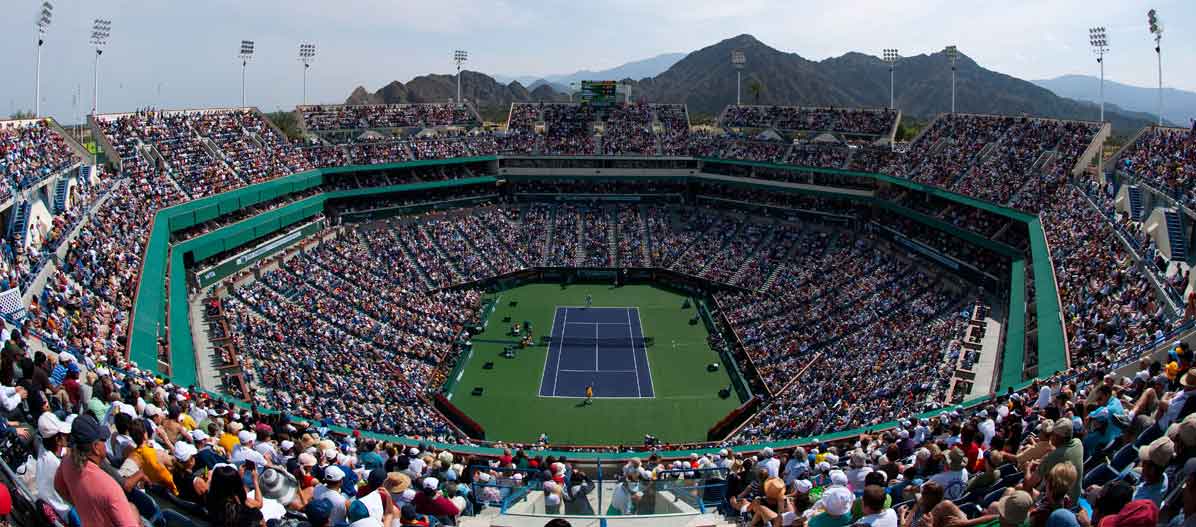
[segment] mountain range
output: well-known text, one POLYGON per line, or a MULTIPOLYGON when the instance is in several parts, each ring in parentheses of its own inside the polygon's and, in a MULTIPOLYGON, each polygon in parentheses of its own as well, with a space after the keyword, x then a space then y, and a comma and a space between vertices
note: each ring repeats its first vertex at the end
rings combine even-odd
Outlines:
POLYGON ((581 70, 568 74, 536 76, 525 75, 521 76, 509 76, 498 74, 492 75, 498 83, 508 84, 514 80, 532 89, 543 83, 549 84, 559 91, 566 91, 570 83, 585 80, 611 80, 640 79, 648 77, 653 77, 668 69, 685 57, 687 53, 665 53, 646 59, 630 62, 608 69, 595 71, 589 70, 581 70))
MULTIPOLYGON (((1104 94, 1106 102, 1133 111, 1154 113, 1157 108, 1158 89, 1154 87, 1141 87, 1106 80, 1104 94)), ((1099 103, 1099 77, 1083 75, 1065 75, 1051 79, 1030 81, 1035 84, 1048 89, 1060 96, 1099 103)), ((1163 118, 1180 126, 1187 126, 1196 116, 1196 92, 1187 91, 1171 88, 1163 88, 1163 118)))
MULTIPOLYGON (((743 70, 742 95, 743 104, 778 104, 812 106, 883 107, 889 104, 889 65, 878 57, 856 52, 815 62, 794 53, 780 51, 745 33, 687 54, 661 72, 630 81, 634 100, 687 104, 691 115, 714 115, 736 100, 735 69, 730 60, 732 50, 743 50, 748 62, 743 70)), ((1096 120, 1100 113, 1096 103, 1061 97, 1044 87, 984 68, 961 52, 956 63, 956 108, 958 112, 1040 116, 1068 119, 1096 120)), ((902 58, 894 67, 894 103, 908 119, 926 120, 951 109, 951 65, 944 52, 902 58)), ((568 96, 546 79, 533 81, 531 90, 517 79, 504 84, 482 73, 462 72, 462 91, 464 98, 474 101, 487 120, 504 121, 511 102, 568 100, 568 96)), ((406 84, 395 81, 372 93, 359 86, 349 97, 346 103, 440 102, 455 96, 455 78, 450 75, 428 75, 414 78, 406 84)), ((1112 123, 1114 134, 1123 137, 1156 120, 1151 114, 1133 111, 1106 104, 1106 119, 1112 123)), ((659 67, 671 55, 663 55, 637 63, 641 71, 650 71, 652 63, 659 67)), ((621 80, 604 72, 591 72, 599 78, 621 80)))

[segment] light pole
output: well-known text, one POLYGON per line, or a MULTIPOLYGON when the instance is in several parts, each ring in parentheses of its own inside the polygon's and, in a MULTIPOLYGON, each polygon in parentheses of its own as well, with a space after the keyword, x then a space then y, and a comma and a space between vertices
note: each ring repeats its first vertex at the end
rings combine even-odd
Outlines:
POLYGON ((303 95, 302 102, 305 107, 307 103, 306 96, 307 71, 314 60, 314 57, 316 53, 316 47, 314 44, 306 43, 301 43, 299 47, 299 52, 298 59, 303 65, 303 95))
POLYGON ((1156 45, 1155 47, 1158 63, 1158 98, 1157 102, 1158 120, 1158 126, 1162 126, 1163 122, 1162 111, 1162 92, 1163 88, 1162 79, 1161 54, 1161 40, 1163 33, 1163 26, 1155 9, 1148 10, 1148 17, 1149 31, 1154 37, 1156 45))
POLYGON ((457 75, 457 103, 459 106, 462 102, 461 91, 461 65, 468 60, 468 52, 463 50, 454 50, 454 61, 456 65, 457 75))
POLYGON ((745 66, 746 62, 746 56, 742 50, 732 50, 731 61, 737 72, 736 91, 736 106, 741 105, 741 73, 745 66))
POLYGON ((944 48, 951 67, 951 112, 953 115, 956 111, 956 76, 958 53, 957 46, 951 45, 944 48))
POLYGON ((1100 109, 1100 121, 1104 123, 1104 108, 1105 104, 1103 91, 1104 85, 1104 68, 1103 57, 1108 51, 1107 30, 1103 27, 1095 27, 1090 29, 1090 43, 1097 56, 1097 61, 1100 67, 1100 83, 1099 87, 1100 109))
POLYGON ((255 46, 254 41, 246 40, 242 40, 239 54, 238 56, 242 62, 241 104, 241 107, 246 107, 246 73, 247 65, 253 55, 255 46))
POLYGON ((899 61, 900 57, 897 49, 883 49, 883 61, 889 64, 890 78, 890 101, 889 108, 894 109, 894 74, 895 64, 899 61))
POLYGON ((111 23, 110 19, 94 19, 90 42, 95 49, 95 55, 93 81, 93 101, 92 116, 98 115, 98 63, 101 55, 110 35, 111 23))
POLYGON ((40 117, 40 77, 41 53, 45 35, 51 23, 53 11, 53 6, 51 2, 45 1, 42 5, 41 10, 36 22, 36 26, 38 31, 36 68, 35 83, 35 106, 34 117, 40 117))

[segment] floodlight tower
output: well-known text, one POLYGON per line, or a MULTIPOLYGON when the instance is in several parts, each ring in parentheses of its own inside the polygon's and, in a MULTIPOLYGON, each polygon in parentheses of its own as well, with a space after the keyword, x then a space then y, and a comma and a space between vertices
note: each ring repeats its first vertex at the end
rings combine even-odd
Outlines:
POLYGON ((897 49, 883 49, 883 61, 889 64, 890 76, 890 102, 889 107, 890 109, 894 108, 894 73, 895 65, 900 59, 897 49))
POLYGON ((53 6, 51 2, 45 1, 42 5, 39 16, 37 17, 36 24, 38 33, 36 69, 35 80, 35 109, 34 113, 35 117, 40 117, 40 79, 41 53, 47 31, 52 20, 53 10, 53 6))
POLYGON ((1162 92, 1163 88, 1162 81, 1161 52, 1161 40, 1163 33, 1163 25, 1155 9, 1148 10, 1148 22, 1149 32, 1153 35, 1156 44, 1155 49, 1158 62, 1158 100, 1157 104, 1158 118, 1158 126, 1162 126, 1163 122, 1162 111, 1162 92))
POLYGON ((461 89, 461 65, 468 60, 468 52, 464 50, 454 50, 454 61, 456 65, 457 73, 457 104, 462 104, 461 89))
POLYGON ((956 76, 958 53, 957 46, 951 45, 944 48, 951 67, 951 112, 953 115, 956 111, 956 76))
POLYGON ((303 96, 302 101, 303 105, 307 105, 306 95, 307 73, 311 63, 314 62, 314 57, 316 53, 316 47, 314 44, 306 43, 300 43, 299 50, 298 59, 303 65, 303 96))
POLYGON ((246 40, 242 40, 238 56, 242 62, 241 104, 241 108, 246 106, 246 71, 248 62, 250 61, 254 53, 255 45, 254 41, 246 40))
POLYGON ((1090 43, 1094 52, 1097 56, 1097 61, 1100 68, 1100 83, 1099 87, 1100 107, 1100 121, 1104 122, 1104 68, 1103 57, 1109 51, 1108 46, 1107 34, 1105 26, 1090 28, 1090 43))
POLYGON ((93 23, 93 27, 90 40, 90 44, 95 48, 95 55, 93 81, 93 102, 92 115, 98 115, 98 63, 101 55, 110 35, 111 25, 111 20, 96 18, 93 23))
POLYGON ((746 56, 742 50, 732 50, 731 61, 737 72, 736 95, 736 106, 741 105, 741 73, 745 66, 746 62, 746 56))

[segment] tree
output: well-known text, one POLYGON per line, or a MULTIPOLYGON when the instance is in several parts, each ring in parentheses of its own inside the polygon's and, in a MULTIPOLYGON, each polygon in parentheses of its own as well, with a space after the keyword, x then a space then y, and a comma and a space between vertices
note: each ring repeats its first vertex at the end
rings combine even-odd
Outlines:
POLYGON ((760 102, 760 95, 764 88, 762 84, 759 80, 753 80, 749 86, 749 90, 753 95, 754 100, 754 104, 758 105, 760 102))
POLYGON ((32 119, 36 117, 33 112, 29 110, 19 110, 12 114, 10 118, 15 120, 32 119))
POLYGON ((269 113, 265 116, 272 122, 291 140, 297 140, 302 138, 302 134, 296 114, 292 111, 278 111, 269 113))

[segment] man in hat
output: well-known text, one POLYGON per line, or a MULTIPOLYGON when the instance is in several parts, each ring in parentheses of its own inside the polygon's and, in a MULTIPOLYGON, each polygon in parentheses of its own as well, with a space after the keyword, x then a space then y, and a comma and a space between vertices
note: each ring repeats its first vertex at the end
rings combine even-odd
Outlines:
POLYGON ((439 479, 432 477, 423 478, 421 487, 422 491, 417 494, 413 502, 418 512, 442 519, 448 519, 455 518, 460 512, 454 503, 439 492, 439 479))
POLYGON ((1179 392, 1165 395, 1159 403, 1157 423, 1161 428, 1165 429, 1175 422, 1196 411, 1193 404, 1189 404, 1189 400, 1195 399, 1196 387, 1196 369, 1188 369, 1180 378, 1179 383, 1183 389, 1179 392))
POLYGON ((1135 500, 1151 500, 1156 506, 1160 506, 1167 489, 1168 479, 1165 471, 1175 454, 1174 444, 1170 437, 1165 436, 1139 448, 1142 481, 1136 486, 1133 498, 1135 500))
POLYGON ((974 524, 978 521, 985 521, 976 527, 1020 527, 1028 521, 1030 511, 1033 507, 1033 500, 1030 494, 1022 490, 1008 490, 1002 498, 989 507, 987 515, 968 522, 974 524))
POLYGON ((1077 470, 1077 478, 1068 496, 1074 504, 1081 497, 1083 477, 1084 473, 1083 464, 1084 454, 1082 444, 1079 439, 1074 438, 1074 422, 1069 418, 1064 417, 1054 421, 1052 426, 1051 443, 1054 449, 1039 462, 1031 462, 1025 483, 1026 488, 1035 487, 1045 480, 1046 476, 1055 465, 1062 462, 1070 462, 1077 470))
POLYGON ((315 488, 312 495, 312 501, 327 500, 332 504, 331 521, 332 525, 338 525, 345 521, 347 514, 347 507, 348 497, 340 490, 345 476, 344 472, 335 465, 330 465, 324 469, 323 483, 315 488))
POLYGON ((811 517, 807 523, 808 527, 840 527, 852 524, 850 511, 855 499, 854 494, 845 487, 835 487, 827 488, 819 501, 825 510, 811 517))
POLYGON ((120 485, 99 467, 106 454, 105 442, 110 432, 88 413, 73 421, 70 434, 71 451, 68 462, 62 463, 56 473, 53 486, 59 495, 74 506, 83 525, 123 527, 140 527, 141 523, 137 511, 130 503, 120 485))
POLYGON ((71 506, 60 496, 54 488, 54 479, 62 458, 65 454, 71 428, 70 423, 59 420, 56 415, 51 412, 45 412, 38 418, 38 432, 42 440, 43 447, 37 457, 36 485, 39 496, 51 505, 62 521, 68 524, 77 524, 79 518, 69 518, 73 513, 71 506))
POLYGON ((954 500, 962 496, 965 490, 968 475, 966 467, 967 459, 963 451, 957 447, 952 447, 946 454, 946 461, 943 465, 943 470, 937 474, 933 475, 929 480, 937 483, 944 488, 944 499, 954 500))

